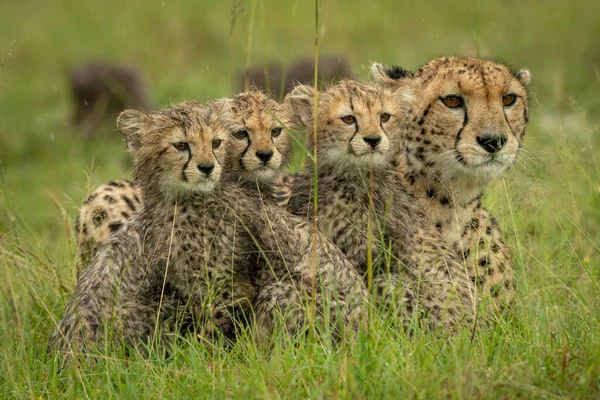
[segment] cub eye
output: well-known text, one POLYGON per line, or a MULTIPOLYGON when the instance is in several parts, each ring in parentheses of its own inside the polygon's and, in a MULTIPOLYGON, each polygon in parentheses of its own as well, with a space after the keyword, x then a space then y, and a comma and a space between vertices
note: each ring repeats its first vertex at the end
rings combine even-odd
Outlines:
POLYGON ((348 116, 341 117, 341 120, 345 123, 351 125, 349 124, 353 124, 356 122, 356 118, 355 117, 351 115, 346 115, 348 116))
POLYGON ((450 95, 445 97, 441 98, 441 100, 446 107, 451 108, 458 108, 463 106, 464 102, 464 100, 459 96, 454 95, 450 95))
POLYGON ((282 128, 280 127, 275 127, 271 129, 272 138, 273 137, 277 137, 281 134, 282 130, 282 128))
POLYGON ((382 113, 380 116, 381 123, 382 122, 388 122, 390 120, 391 116, 389 113, 382 113))
POLYGON ((247 136, 248 138, 248 132, 245 130, 241 130, 234 132, 233 135, 235 138, 241 140, 246 138, 247 136))
POLYGON ((212 142, 212 148, 215 149, 219 148, 221 146, 222 140, 220 139, 213 139, 212 142))
POLYGON ((181 141, 179 142, 173 144, 173 145, 175 149, 182 152, 188 150, 189 148, 189 146, 187 142, 181 141))
POLYGON ((517 96, 513 94, 508 94, 503 96, 502 95, 502 100, 503 106, 507 107, 512 105, 515 103, 517 96))

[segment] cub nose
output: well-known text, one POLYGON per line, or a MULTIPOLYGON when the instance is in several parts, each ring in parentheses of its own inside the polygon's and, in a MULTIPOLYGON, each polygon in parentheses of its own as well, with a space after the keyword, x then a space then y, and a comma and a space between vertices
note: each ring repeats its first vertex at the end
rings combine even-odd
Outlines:
POLYGON ((274 151, 268 150, 264 151, 257 151, 256 154, 259 159, 265 164, 272 158, 273 152, 274 151))
POLYGON ((370 145, 373 149, 379 144, 381 140, 381 136, 367 136, 362 139, 366 142, 366 143, 370 145))
POLYGON ((477 136, 477 140, 478 144, 484 148, 488 153, 495 153, 499 151, 503 147, 507 140, 507 137, 503 135, 484 134, 483 136, 477 136))
POLYGON ((202 172, 207 176, 213 171, 214 167, 214 163, 209 163, 211 164, 198 164, 198 169, 202 172))

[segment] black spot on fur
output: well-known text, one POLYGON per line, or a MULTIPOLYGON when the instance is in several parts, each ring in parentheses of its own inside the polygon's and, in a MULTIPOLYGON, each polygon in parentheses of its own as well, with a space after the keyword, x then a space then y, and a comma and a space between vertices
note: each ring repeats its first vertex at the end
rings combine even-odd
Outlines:
POLYGON ((441 197, 440 200, 440 204, 444 205, 448 205, 450 202, 448 198, 446 197, 441 197))
POLYGON ((492 233, 492 229, 489 225, 487 228, 486 226, 486 233, 487 235, 491 235, 492 233))
POLYGON ((130 218, 130 214, 126 213, 127 212, 122 212, 121 214, 125 219, 129 219, 130 218))
POLYGON ((134 194, 134 198, 135 202, 139 203, 141 202, 138 196, 136 195, 138 194, 134 194))
POLYGON ((136 208, 134 204, 131 199, 130 199, 126 196, 123 195, 122 198, 123 202, 124 200, 125 202, 132 212, 136 210, 136 208))
POLYGON ((97 194, 95 193, 91 194, 84 202, 84 204, 87 204, 93 201, 97 196, 97 194))
POLYGON ((468 224, 468 225, 471 230, 475 230, 479 228, 480 224, 479 219, 475 218, 472 218, 468 224))
POLYGON ((484 278, 480 276, 472 276, 471 278, 471 282, 474 283, 475 283, 480 286, 484 284, 484 278))
POLYGON ((432 188, 428 188, 426 193, 429 198, 434 198, 436 193, 435 191, 436 190, 432 188))
POLYGON ((491 247, 491 251, 494 253, 498 253, 498 252, 500 249, 499 245, 497 243, 493 243, 491 247))
POLYGON ((505 271, 505 265, 504 263, 500 263, 498 267, 500 273, 504 273, 505 271))
POLYGON ((486 271, 488 276, 489 274, 490 276, 494 274, 495 272, 495 271, 491 266, 489 267, 488 267, 486 271))
POLYGON ((426 139, 425 139, 423 143, 426 145, 427 145, 431 144, 430 140, 426 139))
POLYGON ((501 289, 501 284, 496 284, 491 288, 490 293, 492 297, 498 297, 501 289))
POLYGON ((124 186, 126 185, 121 182, 111 181, 107 184, 110 186, 122 188, 126 187, 124 186))
POLYGON ((463 229, 461 233, 462 238, 463 237, 466 236, 469 230, 469 228, 467 224, 463 229))
POLYGON ((465 259, 469 257, 471 252, 471 250, 469 249, 467 249, 463 251, 463 259, 465 259))
POLYGON ((416 179, 414 175, 415 174, 410 174, 406 176, 408 181, 410 185, 413 185, 415 183, 416 179))
POLYGON ((486 266, 489 262, 489 259, 486 257, 482 257, 478 262, 479 266, 484 267, 482 266, 486 266))
POLYGON ((102 198, 106 201, 111 204, 114 204, 116 202, 115 198, 109 195, 106 195, 102 198))
POLYGON ((438 231, 441 231, 442 227, 442 223, 439 221, 435 223, 435 226, 438 231))
POLYGON ((110 230, 114 233, 115 232, 123 226, 123 223, 119 222, 114 222, 108 225, 110 230))

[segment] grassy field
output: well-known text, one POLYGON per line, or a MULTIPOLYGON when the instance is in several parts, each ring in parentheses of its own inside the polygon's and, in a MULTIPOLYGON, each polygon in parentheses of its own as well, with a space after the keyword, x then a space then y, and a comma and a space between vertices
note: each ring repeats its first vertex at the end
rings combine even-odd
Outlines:
POLYGON ((70 107, 64 72, 67 67, 94 57, 137 62, 151 85, 152 95, 159 105, 192 98, 200 101, 232 94, 232 76, 248 62, 285 61, 314 52, 315 13, 313 1, 238 0, 228 1, 159 1, 25 0, 2 5, 0 24, 0 398, 307 398, 600 398, 600 115, 600 1, 538 1, 466 2, 324 0, 320 10, 321 54, 343 54, 351 63, 357 77, 366 80, 369 62, 380 61, 414 68, 438 55, 477 55, 510 62, 514 67, 528 67, 533 75, 530 124, 523 153, 514 169, 486 192, 485 203, 500 220, 516 259, 518 304, 512 313, 470 339, 467 329, 454 337, 420 334, 410 339, 375 321, 369 333, 351 345, 337 346, 304 339, 294 343, 277 336, 273 352, 266 357, 245 337, 230 351, 208 351, 197 343, 181 346, 167 360, 162 356, 126 359, 115 356, 93 364, 75 365, 59 374, 54 360, 46 354, 47 339, 75 283, 75 248, 70 227, 78 206, 92 187, 105 180, 130 176, 128 160, 114 123, 107 123, 95 138, 86 139, 69 127, 70 107))

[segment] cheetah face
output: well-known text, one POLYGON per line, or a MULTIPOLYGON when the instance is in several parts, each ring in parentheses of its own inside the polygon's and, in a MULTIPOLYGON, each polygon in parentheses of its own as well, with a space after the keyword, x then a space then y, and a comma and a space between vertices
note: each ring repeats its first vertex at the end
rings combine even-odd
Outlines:
POLYGON ((291 124, 289 111, 285 107, 258 91, 253 91, 240 94, 230 101, 231 111, 229 115, 230 137, 227 144, 228 151, 227 170, 240 179, 266 182, 270 182, 281 168, 287 165, 291 157, 292 147, 291 139, 288 133, 291 124))
POLYGON ((390 69, 375 63, 372 70, 375 80, 386 84, 396 79, 396 84, 408 85, 414 88, 417 101, 412 112, 412 128, 407 134, 406 150, 412 162, 434 172, 444 180, 460 177, 485 181, 498 177, 514 163, 523 138, 528 117, 526 88, 530 80, 529 71, 523 70, 513 75, 504 65, 477 59, 444 58, 434 60, 425 66, 414 77, 411 73, 398 74, 398 69, 390 69))
POLYGON ((163 193, 177 196, 212 191, 219 182, 226 156, 225 143, 229 137, 227 129, 221 120, 221 115, 224 111, 219 104, 205 108, 193 102, 184 102, 167 109, 147 114, 132 110, 123 111, 118 119, 119 127, 135 160, 135 178, 143 186, 147 185, 158 186, 163 193))
MULTIPOLYGON (((379 169, 389 167, 394 152, 393 149, 398 147, 398 127, 405 114, 405 105, 398 101, 391 91, 369 84, 363 84, 351 81, 344 81, 321 94, 317 122, 317 141, 319 162, 338 167, 351 166, 363 169, 374 168, 379 169)), ((305 104, 306 113, 312 113, 311 105, 314 94, 311 87, 297 87, 291 95, 305 104)), ((305 124, 310 130, 312 121, 305 124)), ((312 133, 308 139, 314 139, 312 133)), ((297 104, 296 109, 302 108, 297 104)))

